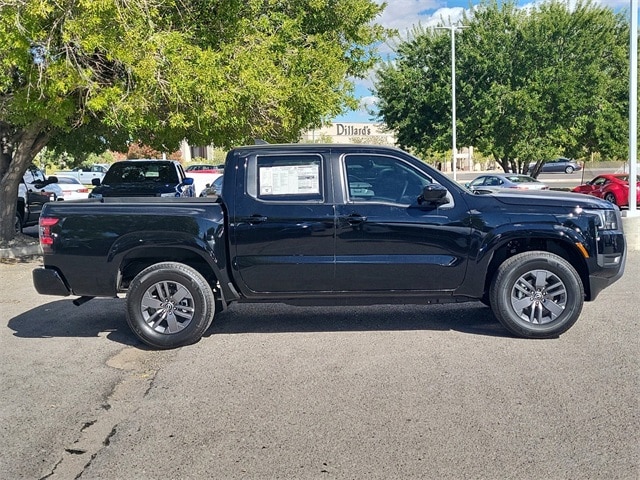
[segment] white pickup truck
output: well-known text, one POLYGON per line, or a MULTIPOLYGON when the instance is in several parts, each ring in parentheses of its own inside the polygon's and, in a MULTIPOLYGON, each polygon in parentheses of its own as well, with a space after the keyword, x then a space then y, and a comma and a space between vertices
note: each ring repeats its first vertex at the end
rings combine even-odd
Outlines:
POLYGON ((61 175, 75 177, 83 184, 87 185, 91 185, 94 178, 96 178, 102 181, 109 167, 109 164, 94 164, 88 169, 79 167, 68 171, 60 171, 55 173, 54 175, 61 175))

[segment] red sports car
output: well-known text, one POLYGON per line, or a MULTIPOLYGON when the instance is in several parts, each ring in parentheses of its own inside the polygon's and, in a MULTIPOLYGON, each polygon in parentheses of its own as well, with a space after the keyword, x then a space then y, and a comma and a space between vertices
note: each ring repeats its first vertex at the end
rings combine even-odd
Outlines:
MULTIPOLYGON (((574 192, 587 194, 602 198, 621 207, 628 207, 629 199, 629 175, 625 173, 619 174, 607 174, 599 175, 585 184, 575 187, 572 191, 574 192)), ((637 183, 637 199, 640 199, 640 183, 637 183)), ((640 176, 637 176, 637 182, 640 182, 640 176)))

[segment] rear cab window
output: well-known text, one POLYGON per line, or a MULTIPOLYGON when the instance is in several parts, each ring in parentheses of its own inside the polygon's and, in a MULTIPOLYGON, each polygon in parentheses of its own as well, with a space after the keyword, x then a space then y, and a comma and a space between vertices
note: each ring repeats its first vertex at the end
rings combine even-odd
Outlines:
POLYGON ((320 203, 325 201, 324 158, 317 154, 305 154, 289 155, 267 154, 256 156, 254 162, 250 162, 248 170, 248 180, 247 184, 248 194, 259 201, 270 202, 313 202, 320 203), (251 163, 254 163, 253 169, 251 163))

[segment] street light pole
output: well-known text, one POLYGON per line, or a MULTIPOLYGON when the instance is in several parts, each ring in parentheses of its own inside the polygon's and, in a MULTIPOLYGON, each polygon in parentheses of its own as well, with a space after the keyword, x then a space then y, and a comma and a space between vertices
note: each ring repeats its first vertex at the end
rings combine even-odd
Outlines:
POLYGON ((459 29, 465 28, 464 26, 454 25, 453 24, 447 27, 435 27, 438 29, 445 29, 450 30, 451 40, 451 82, 452 104, 452 162, 453 180, 456 181, 457 164, 456 125, 456 67, 455 33, 459 29))
POLYGON ((636 210, 637 192, 635 187, 637 175, 637 70, 638 66, 637 61, 638 49, 638 0, 630 0, 631 14, 630 45, 630 81, 629 104, 629 187, 629 205, 628 216, 636 216, 636 210))

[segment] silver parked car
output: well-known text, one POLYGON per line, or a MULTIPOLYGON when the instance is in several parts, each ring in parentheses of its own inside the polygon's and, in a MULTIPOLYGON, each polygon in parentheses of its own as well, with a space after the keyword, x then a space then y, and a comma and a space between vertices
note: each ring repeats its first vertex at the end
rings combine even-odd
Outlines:
MULTIPOLYGON (((541 170, 541 172, 546 173, 565 173, 570 174, 576 171, 581 170, 581 165, 575 161, 564 157, 560 157, 552 160, 548 160, 543 163, 541 170)), ((535 167, 536 163, 529 163, 529 173, 531 173, 535 167)))
POLYGON ((494 193, 503 189, 528 190, 546 190, 550 188, 547 185, 527 175, 519 174, 503 173, 505 174, 484 174, 479 176, 470 182, 464 185, 475 193, 494 193))

